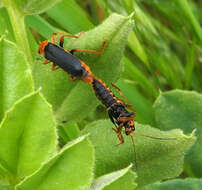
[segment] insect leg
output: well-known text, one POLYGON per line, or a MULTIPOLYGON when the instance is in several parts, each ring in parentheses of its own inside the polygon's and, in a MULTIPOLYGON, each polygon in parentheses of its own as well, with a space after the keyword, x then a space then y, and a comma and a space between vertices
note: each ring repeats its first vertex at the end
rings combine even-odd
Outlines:
POLYGON ((115 124, 114 118, 113 118, 112 114, 112 110, 110 109, 108 109, 108 115, 112 123, 115 124))
POLYGON ((67 34, 61 36, 60 39, 60 46, 63 47, 64 41, 64 37, 66 37, 77 38, 77 39, 81 37, 85 32, 86 31, 82 31, 79 35, 75 35, 67 34))
POLYGON ((52 67, 51 68, 52 71, 54 71, 60 68, 55 64, 53 63, 52 67))
POLYGON ((60 37, 60 46, 63 47, 64 41, 64 37, 78 38, 82 36, 85 32, 83 31, 78 35, 64 34, 64 32, 60 32, 54 33, 51 35, 51 41, 54 45, 55 43, 55 36, 59 35, 63 35, 60 37))
POLYGON ((120 142, 115 146, 118 146, 124 143, 124 139, 122 133, 122 127, 119 129, 112 128, 112 130, 116 132, 117 134, 117 136, 120 142))
POLYGON ((123 100, 119 99, 122 103, 123 102, 125 107, 129 109, 135 113, 136 112, 132 106, 132 105, 129 101, 124 95, 120 88, 115 85, 116 84, 111 83, 112 87, 113 87, 117 90, 118 90, 122 98, 123 96, 124 100, 129 104, 126 104, 123 100))
POLYGON ((101 49, 97 51, 97 50, 83 49, 73 49, 69 52, 72 54, 75 52, 79 52, 77 51, 83 52, 87 52, 95 54, 101 54, 104 50, 106 43, 106 41, 104 41, 102 45, 102 48, 101 49))
POLYGON ((72 81, 73 82, 77 80, 77 78, 70 75, 70 78, 72 81))
POLYGON ((121 131, 120 131, 118 135, 117 135, 120 141, 116 146, 118 146, 124 143, 124 139, 122 134, 121 131))
POLYGON ((118 120, 122 121, 126 121, 133 120, 135 118, 135 114, 129 117, 119 117, 118 120))
POLYGON ((43 63, 44 64, 48 64, 50 61, 46 59, 45 60, 43 63))

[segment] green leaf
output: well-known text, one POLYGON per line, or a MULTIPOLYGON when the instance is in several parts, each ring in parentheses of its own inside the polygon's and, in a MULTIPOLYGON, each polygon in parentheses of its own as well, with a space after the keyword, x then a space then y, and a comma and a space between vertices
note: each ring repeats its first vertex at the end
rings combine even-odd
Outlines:
POLYGON ((45 60, 41 59, 40 62, 37 59, 34 63, 33 68, 32 66, 33 73, 33 77, 35 84, 36 88, 41 88, 42 93, 43 93, 46 98, 51 104, 53 106, 53 110, 57 110, 59 108, 66 97, 71 91, 74 86, 75 86, 77 82, 73 83, 69 78, 69 77, 64 71, 60 69, 55 71, 52 71, 50 66, 48 65, 44 65, 41 63, 45 60))
MULTIPOLYGON (((110 82, 114 81, 119 77, 123 67, 121 60, 128 35, 133 25, 133 22, 130 17, 126 17, 115 14, 112 14, 104 23, 97 27, 85 33, 81 38, 77 39, 65 39, 65 45, 66 49, 70 50, 76 48, 88 49, 92 49, 99 50, 101 47, 104 40, 106 41, 106 46, 103 53, 100 55, 94 55, 87 53, 75 53, 75 55, 85 61, 91 68, 93 73, 98 77, 102 78, 106 82, 110 82)), ((82 82, 78 82, 76 86, 67 78, 67 74, 62 71, 47 72, 49 66, 45 66, 40 63, 36 63, 33 69, 34 74, 34 78, 36 82, 36 87, 42 86, 42 93, 46 96, 47 100, 53 104, 53 108, 56 110, 56 115, 58 122, 64 121, 64 120, 69 122, 74 121, 74 122, 82 119, 87 116, 90 112, 94 110, 98 103, 98 102, 92 90, 89 85, 82 82)))
POLYGON ((58 129, 57 133, 58 132, 59 137, 62 137, 58 140, 60 140, 60 145, 63 145, 68 144, 66 143, 77 138, 80 136, 80 130, 77 124, 75 123, 69 123, 68 125, 58 126, 57 130, 58 129))
POLYGON ((113 172, 114 173, 107 174, 103 176, 100 177, 94 181, 91 187, 91 190, 113 190, 117 189, 126 190, 134 190, 134 189, 136 186, 135 182, 134 184, 134 179, 135 177, 134 172, 131 171, 131 164, 130 166, 121 170, 113 172))
POLYGON ((71 124, 66 126, 65 125, 60 127, 63 128, 64 132, 68 138, 68 139, 72 140, 80 136, 80 131, 78 126, 74 123, 75 124, 71 124))
POLYGON ((163 129, 168 130, 166 129, 180 128, 187 133, 192 131, 193 129, 197 129, 197 133, 198 141, 191 150, 185 160, 189 163, 190 171, 192 171, 192 175, 190 172, 190 175, 202 176, 202 165, 201 160, 202 154, 201 150, 202 136, 202 95, 198 93, 194 92, 185 91, 179 90, 174 90, 169 92, 161 93, 154 105, 156 122, 157 122, 157 127, 163 129))
POLYGON ((93 168, 94 160, 93 149, 91 144, 87 138, 87 136, 83 136, 71 142, 56 155, 48 161, 36 172, 32 175, 27 178, 22 182, 16 186, 16 190, 48 190, 46 189, 55 190, 62 190, 69 189, 74 190, 89 189, 92 180, 93 174, 93 168))
POLYGON ((43 12, 50 8, 60 1, 61 0, 49 0, 47 4, 47 0, 3 0, 4 7, 5 5, 6 7, 8 3, 9 4, 16 8, 23 14, 27 15, 34 14, 38 14, 43 12))
POLYGON ((202 179, 186 178, 188 179, 179 179, 171 180, 160 183, 152 184, 145 187, 140 190, 183 190, 200 190, 202 185, 202 179))
POLYGON ((98 100, 95 98, 92 90, 88 85, 81 82, 79 82, 69 93, 65 98, 62 103, 59 109, 57 109, 56 114, 56 119, 58 123, 61 123, 61 125, 66 122, 70 122, 68 123, 79 121, 86 117, 89 113, 93 111, 98 104, 98 100))
POLYGON ((43 162, 55 153, 56 149, 57 138, 56 133, 55 122, 53 118, 52 110, 50 106, 40 94, 37 92, 26 96, 18 101, 6 114, 0 126, 0 163, 7 172, 5 174, 10 182, 10 183, 15 184, 23 178, 38 169, 43 162))
POLYGON ((118 146, 114 146, 119 143, 119 141, 116 135, 111 128, 115 126, 108 120, 99 120, 101 121, 94 122, 86 126, 82 133, 90 133, 90 138, 95 148, 95 156, 96 160, 95 175, 100 176, 107 173, 124 168, 133 162, 135 167, 137 168, 137 173, 138 177, 137 180, 138 186, 140 186, 148 184, 165 179, 172 178, 177 176, 181 173, 183 164, 184 155, 185 153, 193 143, 195 139, 194 133, 188 136, 183 135, 181 130, 174 130, 167 132, 163 132, 157 129, 152 128, 148 125, 144 126, 145 125, 136 124, 136 129, 137 133, 142 134, 149 135, 154 137, 169 138, 176 138, 176 140, 159 140, 142 137, 134 136, 135 145, 136 153, 136 163, 135 160, 134 148, 130 138, 124 135, 125 143, 117 147, 118 146))
POLYGON ((27 63, 26 59, 24 55, 18 48, 15 44, 2 38, 0 40, 0 106, 0 122, 4 114, 14 103, 16 101, 25 95, 33 91, 33 83, 31 73, 31 71, 27 63))

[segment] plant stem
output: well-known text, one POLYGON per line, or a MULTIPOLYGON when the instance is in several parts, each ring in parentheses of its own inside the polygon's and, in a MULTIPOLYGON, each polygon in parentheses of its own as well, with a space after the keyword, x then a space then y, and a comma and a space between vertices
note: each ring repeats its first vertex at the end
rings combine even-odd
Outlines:
POLYGON ((28 40, 27 36, 26 29, 24 21, 24 14, 19 11, 15 4, 10 1, 7 1, 5 6, 6 6, 10 19, 13 29, 15 37, 16 42, 18 46, 26 55, 29 63, 31 64, 32 60, 32 57, 28 40))

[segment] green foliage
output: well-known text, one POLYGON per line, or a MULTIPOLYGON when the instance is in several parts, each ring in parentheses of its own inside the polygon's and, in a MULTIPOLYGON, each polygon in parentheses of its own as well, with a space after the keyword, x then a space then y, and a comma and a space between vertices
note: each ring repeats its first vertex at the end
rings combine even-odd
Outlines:
POLYGON ((191 175, 196 176, 202 175, 201 172, 202 167, 200 159, 202 155, 201 150, 202 135, 201 137, 202 116, 201 118, 202 112, 202 95, 198 94, 199 93, 194 92, 175 90, 176 91, 166 92, 161 94, 156 101, 154 105, 156 119, 157 123, 157 127, 164 130, 173 129, 179 126, 186 132, 189 132, 196 128, 197 130, 198 141, 197 142, 187 156, 186 161, 190 164, 191 170, 187 168, 187 172, 191 172, 191 175))
POLYGON ((56 152, 56 144, 57 138, 56 134, 55 123, 53 119, 51 107, 47 103, 41 96, 38 92, 24 97, 15 103, 13 107, 6 113, 4 118, 0 126, 0 163, 5 172, 8 181, 15 184, 34 171, 46 160, 56 152))
POLYGON ((30 93, 33 89, 33 83, 32 78, 31 71, 24 55, 23 52, 19 51, 18 47, 15 44, 8 41, 2 38, 0 40, 0 61, 0 71, 0 104, 0 120, 1 120, 4 114, 15 102, 26 94, 30 93))
POLYGON ((132 190, 137 186, 135 185, 137 184, 133 183, 134 179, 134 175, 130 168, 131 168, 131 164, 130 166, 121 170, 108 174, 105 175, 96 179, 93 183, 90 190, 110 190, 117 189, 128 190, 132 190))
POLYGON ((16 190, 33 190, 37 189, 42 190, 50 189, 54 190, 61 189, 70 189, 74 190, 81 189, 89 189, 92 180, 93 172, 93 163, 94 159, 92 146, 85 136, 77 139, 66 145, 58 154, 51 158, 45 163, 43 165, 39 170, 32 175, 27 178, 18 185, 17 184, 16 190))
POLYGON ((143 190, 182 190, 180 189, 189 190, 199 190, 201 189, 202 181, 201 179, 188 178, 186 179, 181 179, 171 180, 166 182, 158 183, 146 186, 146 187, 140 189, 143 190))
POLYGON ((0 190, 42 190, 49 189, 53 190, 76 189, 106 190, 121 189, 131 190, 135 188, 148 189, 200 189, 200 179, 168 180, 170 178, 177 178, 183 171, 183 177, 201 177, 201 154, 200 150, 202 118, 201 101, 202 82, 201 75, 202 43, 202 30, 201 25, 202 19, 202 1, 186 0, 178 0, 172 2, 168 0, 116 0, 112 1, 100 0, 91 0, 87 1, 77 0, 42 0, 0 0, 0 126, 0 190), (38 41, 48 40, 53 32, 63 31, 77 34, 83 30, 87 31, 80 39, 65 39, 65 49, 82 48, 99 50, 104 40, 108 42, 102 55, 92 55, 88 53, 74 53, 90 67, 94 74, 110 86, 110 82, 116 82, 137 111, 136 133, 163 138, 177 138, 172 140, 158 140, 133 135, 135 146, 135 152, 131 138, 124 135, 125 143, 117 147, 118 139, 112 129, 113 125, 106 117, 106 109, 101 109, 98 101, 89 85, 77 80, 74 84, 62 70, 52 72, 49 66, 42 65, 44 57, 36 56, 35 52, 38 48, 38 41), (197 142, 193 131, 196 129, 197 142), (125 56, 122 55, 127 44, 125 56), (160 183, 154 183, 163 180, 167 181, 160 183), (182 130, 190 134, 184 135, 182 130), (183 90, 171 90, 178 88, 183 90), (160 131, 174 129, 170 131, 160 131))
POLYGON ((144 137, 138 137, 134 136, 136 155, 136 161, 134 154, 132 141, 129 137, 125 136, 125 140, 124 144, 118 147, 114 145, 119 143, 115 135, 112 135, 112 130, 113 124, 108 120, 101 120, 92 123, 85 127, 83 133, 90 133, 90 138, 95 148, 95 159, 96 157, 95 172, 96 176, 100 176, 104 174, 104 173, 108 173, 125 167, 131 163, 134 163, 134 169, 137 173, 138 176, 137 181, 139 186, 140 186, 158 181, 162 179, 172 178, 178 176, 181 172, 185 153, 193 143, 196 140, 193 134, 186 136, 179 130, 175 130, 167 132, 163 132, 157 129, 152 128, 148 125, 146 126, 136 123, 136 129, 137 133, 141 134, 150 135, 154 137, 169 138, 176 138, 176 140, 161 140, 151 139, 144 137), (159 171, 154 173, 153 171, 159 171))
POLYGON ((21 13, 22 14, 28 15, 33 14, 38 14, 45 11, 46 10, 50 8, 60 1, 61 0, 49 0, 48 4, 46 0, 31 0, 33 1, 27 0, 2 0, 3 5, 7 7, 11 6, 12 7, 15 9, 18 9, 21 13))

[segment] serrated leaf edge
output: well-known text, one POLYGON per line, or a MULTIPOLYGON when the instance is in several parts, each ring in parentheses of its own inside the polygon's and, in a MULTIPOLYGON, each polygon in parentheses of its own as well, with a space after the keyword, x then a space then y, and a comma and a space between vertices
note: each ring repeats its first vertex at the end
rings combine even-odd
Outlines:
MULTIPOLYGON (((50 161, 58 156, 62 155, 61 154, 69 149, 75 145, 79 144, 81 142, 86 139, 89 144, 89 147, 90 145, 93 149, 92 144, 88 139, 88 134, 85 135, 81 136, 74 140, 68 143, 67 145, 54 155, 42 163, 40 167, 34 172, 30 175, 25 177, 20 183, 16 184, 15 189, 16 190, 18 186, 19 186, 25 182, 27 180, 33 176, 37 173, 45 166, 48 164, 49 164, 50 161)), ((95 157, 92 159, 95 160, 95 157)), ((94 151, 93 152, 94 154, 94 151)))
POLYGON ((136 176, 135 172, 131 171, 130 169, 132 168, 133 164, 130 164, 129 166, 123 169, 113 172, 110 173, 102 176, 96 179, 93 183, 90 190, 100 190, 107 186, 108 186, 113 183, 117 180, 122 177, 128 172, 132 172, 134 174, 135 178, 136 176), (98 181, 104 178, 108 178, 106 177, 112 177, 109 182, 108 180, 107 183, 96 184, 96 183, 100 182, 98 181), (98 187, 95 186, 99 185, 98 186, 98 187))
POLYGON ((34 92, 34 81, 32 76, 32 72, 30 64, 28 64, 28 62, 27 58, 22 50, 20 50, 20 48, 13 42, 9 40, 7 40, 5 35, 3 35, 0 37, 0 41, 4 40, 8 43, 12 45, 24 58, 27 69, 27 70, 29 73, 29 77, 31 81, 32 85, 31 87, 34 92))

